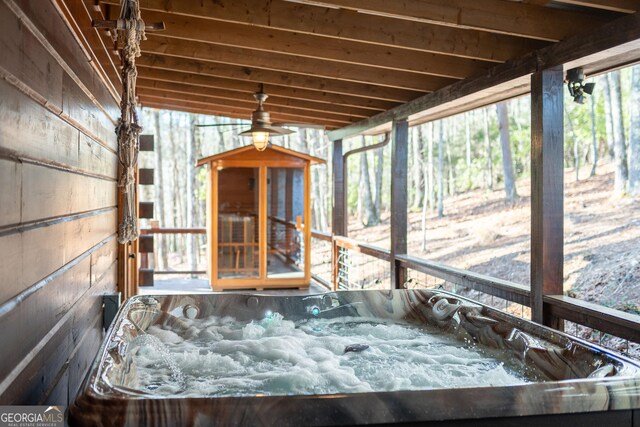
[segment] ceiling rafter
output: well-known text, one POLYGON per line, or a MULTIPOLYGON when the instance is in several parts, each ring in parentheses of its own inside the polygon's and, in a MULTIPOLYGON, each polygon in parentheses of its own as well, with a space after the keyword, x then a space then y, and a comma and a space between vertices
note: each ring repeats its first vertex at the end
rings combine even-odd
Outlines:
POLYGON ((291 74, 229 65, 165 56, 144 54, 136 60, 139 65, 153 68, 182 71, 194 74, 208 75, 268 84, 308 89, 366 97, 399 102, 407 101, 418 96, 423 92, 431 92, 426 90, 422 91, 414 91, 333 80, 329 80, 317 77, 291 74))
MULTIPOLYGON (((144 107, 174 110, 199 114, 217 115, 250 121, 250 112, 248 116, 247 110, 228 107, 207 106, 199 103, 194 103, 184 100, 180 101, 166 100, 148 97, 140 97, 139 104, 144 107)), ((299 121, 277 114, 272 114, 272 120, 274 123, 285 124, 289 123, 317 125, 323 126, 327 129, 336 129, 342 126, 334 124, 329 124, 322 120, 307 119, 302 123, 299 121)))
MULTIPOLYGON (((148 89, 152 89, 181 94, 183 97, 188 94, 210 96, 215 98, 236 101, 255 102, 252 95, 248 93, 224 89, 214 88, 177 83, 173 82, 159 81, 143 78, 138 78, 137 83, 137 88, 148 89)), ((274 95, 269 92, 268 105, 291 108, 308 111, 323 113, 323 112, 352 117, 359 117, 363 118, 368 117, 372 114, 372 110, 362 108, 345 106, 325 103, 312 102, 274 95)))
MULTIPOLYGON (((171 2, 164 0, 140 0, 143 10, 172 13, 181 15, 283 30, 294 32, 388 46, 402 47, 408 49, 498 62, 502 62, 543 46, 544 42, 482 31, 456 28, 420 22, 410 22, 382 16, 368 15, 349 10, 340 10, 284 1, 262 0, 218 0, 214 2, 187 1, 171 2)), ((116 0, 108 0, 109 3, 117 4, 116 0)))
POLYGON ((581 6, 606 10, 623 13, 633 13, 640 10, 640 2, 637 0, 555 0, 556 2, 565 4, 581 6))
POLYGON ((603 17, 600 13, 590 13, 552 8, 512 1, 500 0, 431 0, 409 1, 369 0, 299 0, 299 2, 332 7, 336 7, 406 20, 426 22, 453 27, 473 29, 555 42, 577 34, 586 32, 611 20, 608 16, 603 17))
POLYGON ((194 41, 286 54, 296 57, 316 58, 336 62, 335 67, 340 67, 341 63, 356 64, 372 67, 411 72, 428 75, 461 79, 485 71, 496 63, 446 55, 412 51, 397 47, 381 46, 346 40, 335 39, 262 27, 252 27, 245 25, 219 21, 214 24, 210 20, 152 11, 144 11, 144 19, 153 22, 164 22, 166 27, 161 36, 194 41))
MULTIPOLYGON (((284 117, 294 118, 303 121, 306 119, 314 119, 323 120, 327 122, 344 125, 352 123, 360 119, 360 117, 351 117, 325 112, 312 112, 304 110, 268 104, 265 107, 270 114, 278 114, 284 117)), ((256 110, 258 106, 257 101, 243 100, 234 100, 224 99, 207 95, 201 95, 191 94, 188 99, 189 102, 196 104, 202 104, 206 106, 228 107, 247 110, 247 117, 250 117, 252 112, 256 110)), ((144 98, 153 98, 171 101, 179 101, 184 99, 179 93, 154 89, 143 88, 139 88, 137 94, 144 98)))
POLYGON ((376 68, 344 63, 337 64, 332 62, 313 58, 299 57, 294 60, 288 55, 253 50, 157 36, 148 35, 146 41, 141 42, 141 50, 146 53, 160 55, 165 55, 245 67, 299 74, 360 83, 365 83, 380 86, 408 89, 423 92, 443 87, 458 80, 456 79, 433 76, 427 76, 409 72, 376 68))
MULTIPOLYGON (((329 128, 352 128, 351 123, 370 119, 382 111, 400 111, 401 105, 435 91, 458 87, 462 83, 485 78, 489 81, 500 81, 501 62, 530 58, 558 40, 588 32, 621 15, 638 9, 639 0, 415 0, 408 1, 380 0, 179 0, 140 0, 145 21, 164 21, 168 28, 162 34, 148 34, 149 40, 142 44, 143 56, 139 58, 139 96, 144 105, 248 119, 255 106, 250 96, 262 82, 271 97, 268 102, 274 121, 294 121, 325 125, 329 128)), ((108 20, 117 12, 119 0, 53 0, 73 4, 71 13, 77 20, 98 19, 98 12, 104 12, 108 20), (103 3, 101 11, 94 6, 103 3)), ((118 60, 109 46, 109 36, 101 30, 91 46, 103 68, 113 69, 118 60)), ((90 25, 88 21, 77 24, 80 29, 90 25)))
MULTIPOLYGON (((386 110, 400 103, 395 102, 320 91, 265 84, 265 89, 269 94, 288 98, 294 100, 299 100, 366 109, 370 110, 374 113, 386 110)), ((138 64, 139 77, 161 82, 172 82, 199 87, 232 90, 246 93, 250 96, 259 89, 259 84, 248 81, 194 74, 179 71, 150 68, 138 64)))

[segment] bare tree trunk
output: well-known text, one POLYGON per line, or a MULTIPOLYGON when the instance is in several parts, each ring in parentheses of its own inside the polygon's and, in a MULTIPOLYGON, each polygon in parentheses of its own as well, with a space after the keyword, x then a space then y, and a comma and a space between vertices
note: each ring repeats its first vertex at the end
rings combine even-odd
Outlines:
MULTIPOLYGON (((179 113, 178 118, 178 144, 176 144, 176 161, 174 164, 174 171, 176 182, 178 183, 177 190, 177 196, 176 223, 182 227, 186 227, 186 213, 187 211, 185 198, 185 194, 187 190, 186 185, 187 180, 185 176, 183 166, 186 161, 185 141, 189 144, 190 135, 185 135, 184 126, 185 113, 179 113)), ((180 247, 179 251, 181 263, 188 259, 188 255, 187 240, 185 235, 179 235, 180 247)))
POLYGON ((518 197, 515 180, 510 140, 508 106, 506 102, 501 102, 496 105, 497 117, 499 129, 503 168, 506 199, 510 202, 512 202, 518 197))
POLYGON ((488 107, 483 109, 484 127, 484 134, 485 144, 487 151, 487 158, 486 175, 487 173, 486 183, 487 187, 491 190, 493 189, 493 175, 492 152, 492 146, 489 133, 489 128, 488 107))
POLYGON ((592 167, 590 173, 590 177, 596 176, 596 169, 599 155, 598 150, 597 137, 596 132, 595 109, 595 96, 590 96, 591 112, 591 123, 592 145, 592 167))
MULTIPOLYGON (((158 109, 153 112, 155 128, 155 142, 154 147, 156 164, 155 169, 155 175, 158 181, 154 183, 155 191, 155 198, 157 202, 157 214, 159 221, 161 227, 166 227, 165 202, 164 194, 165 194, 164 170, 163 155, 162 156, 164 140, 161 138, 160 117, 160 113, 158 109)), ((167 242, 166 235, 159 236, 160 244, 158 246, 160 265, 156 267, 160 270, 166 270, 168 265, 167 252, 167 242)))
POLYGON ((565 104, 564 110, 568 126, 573 142, 573 159, 575 174, 576 181, 579 181, 579 174, 580 162, 578 144, 578 139, 575 132, 572 119, 570 114, 565 104))
POLYGON ((438 156, 438 198, 438 217, 443 217, 444 215, 443 201, 444 193, 444 139, 443 124, 444 120, 439 120, 439 133, 438 156))
POLYGON ((412 152, 412 165, 411 170, 413 185, 413 200, 411 206, 411 210, 414 211, 419 209, 422 203, 422 199, 423 193, 422 189, 423 185, 422 178, 422 140, 421 127, 416 125, 413 130, 413 138, 411 138, 412 152))
POLYGON ((429 195, 429 207, 431 210, 435 209, 435 191, 434 166, 433 145, 435 137, 435 127, 433 122, 429 122, 428 127, 428 132, 429 136, 428 141, 428 155, 429 195))
MULTIPOLYGON (((327 213, 328 225, 331 226, 331 221, 328 219, 332 218, 333 210, 332 201, 333 191, 329 190, 333 188, 332 186, 333 166, 332 162, 328 161, 325 170, 325 174, 324 178, 325 186, 324 188, 330 191, 324 191, 325 195, 325 201, 324 205, 327 213)), ((328 139, 324 133, 321 129, 318 133, 320 138, 323 142, 323 146, 325 147, 325 159, 331 159, 333 154, 333 145, 328 139)), ((324 230, 328 230, 327 228, 324 230)))
POLYGON ((465 123, 465 132, 466 170, 464 175, 466 179, 465 186, 465 191, 469 191, 473 187, 473 183, 471 167, 472 158, 471 157, 471 143, 470 120, 470 112, 466 112, 464 115, 465 123))
POLYGON ((628 189, 631 194, 636 195, 640 195, 640 66, 637 65, 632 68, 630 104, 630 112, 631 120, 629 146, 629 182, 628 189))
POLYGON ((466 165, 468 169, 471 167, 471 143, 470 128, 469 117, 470 113, 466 112, 464 115, 465 121, 465 126, 466 148, 466 165))
MULTIPOLYGON (((327 188, 324 179, 325 178, 321 172, 321 166, 312 167, 312 180, 311 184, 313 197, 313 218, 315 223, 315 227, 320 230, 326 230, 327 226, 327 216, 326 207, 323 189, 327 188)), ((322 157, 321 149, 322 145, 322 141, 318 140, 323 136, 312 130, 306 130, 306 138, 311 140, 311 142, 308 146, 310 154, 315 156, 322 157)))
POLYGON ((380 219, 382 215, 382 189, 384 166, 384 148, 380 148, 375 150, 374 161, 375 159, 375 174, 374 178, 375 190, 375 200, 374 205, 377 217, 380 219))
POLYGON ((614 193, 621 194, 626 191, 626 186, 628 178, 628 173, 625 137, 623 123, 624 121, 623 116, 621 95, 620 74, 619 70, 607 74, 610 89, 612 118, 614 141, 615 177, 614 182, 614 193))
POLYGON ((614 141, 615 139, 613 129, 613 122, 611 98, 611 94, 608 75, 601 76, 600 82, 603 87, 602 92, 604 96, 604 102, 605 120, 607 151, 610 159, 614 159, 614 141))
MULTIPOLYGON (((171 160, 169 164, 171 174, 170 175, 170 184, 169 188, 173 191, 167 192, 170 196, 170 215, 167 220, 172 228, 177 226, 178 191, 177 166, 176 168, 177 156, 177 151, 175 139, 176 126, 175 123, 175 112, 169 112, 169 157, 171 160)), ((171 253, 175 253, 177 250, 177 236, 174 234, 170 235, 167 235, 171 253)))
MULTIPOLYGON (((359 194, 361 201, 362 211, 361 222, 367 227, 378 224, 379 221, 376 215, 371 192, 368 158, 367 152, 366 151, 359 154, 361 156, 360 169, 360 189, 359 194)), ((362 141, 362 146, 365 146, 365 140, 363 136, 362 141)))
MULTIPOLYGON (((429 167, 430 165, 428 161, 423 161, 423 171, 424 191, 422 208, 421 217, 421 230, 422 234, 421 245, 421 251, 424 253, 426 250, 426 221, 429 196, 429 191, 431 191, 431 184, 429 174, 429 167)), ((429 139, 431 140, 431 135, 429 135, 429 139)), ((420 125, 421 128, 424 125, 420 125)), ((428 132, 430 133, 430 129, 428 132)))
MULTIPOLYGON (((190 114, 189 127, 189 138, 186 145, 186 156, 187 160, 186 165, 186 225, 187 228, 193 228, 195 221, 195 199, 196 195, 195 190, 196 186, 195 167, 195 150, 196 140, 195 136, 197 120, 195 114, 190 114)), ((189 270, 193 271, 197 270, 197 257, 195 236, 192 234, 187 234, 187 255, 189 270)), ((195 274, 191 274, 191 278, 195 278, 195 274)))
POLYGON ((447 130, 446 135, 445 144, 448 169, 448 182, 447 189, 448 195, 455 195, 456 191, 455 175, 454 166, 452 162, 451 155, 450 147, 452 138, 452 133, 451 129, 452 125, 452 122, 448 122, 447 130))

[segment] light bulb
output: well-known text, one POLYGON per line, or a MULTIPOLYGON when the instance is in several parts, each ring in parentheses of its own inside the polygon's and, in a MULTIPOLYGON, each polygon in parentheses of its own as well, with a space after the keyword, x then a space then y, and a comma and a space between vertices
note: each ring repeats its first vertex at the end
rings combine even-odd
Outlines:
POLYGON ((253 144, 258 151, 262 151, 265 150, 268 144, 269 140, 269 133, 267 132, 253 132, 252 135, 253 144))

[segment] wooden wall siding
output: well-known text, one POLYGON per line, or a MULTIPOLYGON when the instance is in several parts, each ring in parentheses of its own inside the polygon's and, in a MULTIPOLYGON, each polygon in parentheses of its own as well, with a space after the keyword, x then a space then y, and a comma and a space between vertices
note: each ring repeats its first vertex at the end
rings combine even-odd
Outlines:
POLYGON ((60 14, 55 3, 49 0, 0 0, 0 197, 0 340, 4 348, 0 362, 0 404, 35 403, 67 404, 73 400, 103 337, 101 294, 117 290, 117 244, 115 236, 117 225, 117 163, 114 125, 118 115, 118 104, 60 14))

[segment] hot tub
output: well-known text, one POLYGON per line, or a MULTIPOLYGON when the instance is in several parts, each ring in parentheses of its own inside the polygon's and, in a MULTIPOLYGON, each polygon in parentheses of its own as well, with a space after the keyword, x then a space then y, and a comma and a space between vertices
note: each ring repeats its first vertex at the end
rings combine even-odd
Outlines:
POLYGON ((70 409, 71 425, 158 425, 175 426, 198 425, 299 426, 406 423, 456 425, 530 425, 545 424, 638 426, 640 418, 640 367, 636 362, 580 340, 443 291, 431 290, 346 291, 307 296, 283 296, 234 293, 135 297, 128 300, 114 322, 74 405, 70 409), (309 346, 316 341, 321 344, 298 355, 296 345, 309 346), (270 364, 254 359, 264 351, 270 364), (351 337, 354 330, 362 331, 358 339, 351 337), (450 376, 443 382, 441 373, 446 370, 450 376), (234 377, 229 372, 245 372, 234 377))

